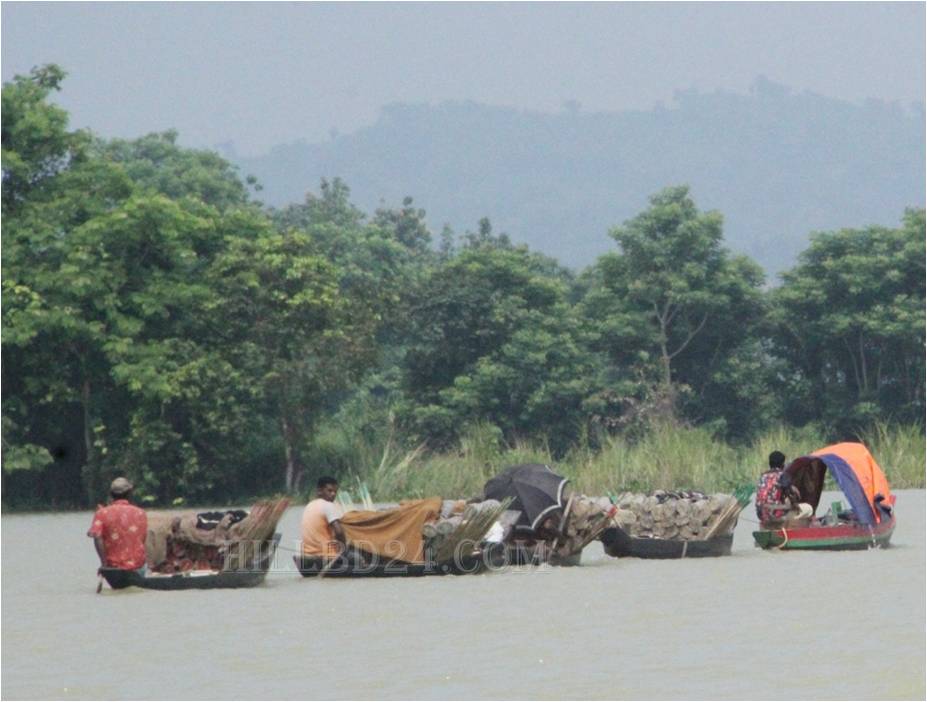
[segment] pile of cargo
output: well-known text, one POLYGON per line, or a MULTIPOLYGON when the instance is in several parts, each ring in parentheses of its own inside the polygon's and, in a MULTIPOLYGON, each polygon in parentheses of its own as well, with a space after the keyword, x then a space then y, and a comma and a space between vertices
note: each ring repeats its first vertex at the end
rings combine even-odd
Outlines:
POLYGON ((616 522, 625 532, 634 537, 686 540, 704 539, 719 532, 715 525, 720 520, 731 523, 722 525, 721 533, 731 529, 736 521, 727 519, 738 502, 734 496, 720 493, 709 495, 693 491, 668 491, 658 490, 649 494, 625 493, 619 496, 616 503, 618 508, 614 518, 616 522))
POLYGON ((566 521, 561 538, 557 541, 557 551, 562 557, 580 553, 585 546, 597 537, 605 528, 611 524, 611 517, 614 511, 612 504, 608 498, 596 498, 583 495, 575 494, 569 501, 566 521))

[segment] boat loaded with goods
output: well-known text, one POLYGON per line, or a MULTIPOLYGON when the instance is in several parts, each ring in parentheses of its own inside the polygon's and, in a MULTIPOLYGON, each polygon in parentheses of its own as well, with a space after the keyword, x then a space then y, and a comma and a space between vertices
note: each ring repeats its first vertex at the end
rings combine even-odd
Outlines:
MULTIPOLYGON (((753 486, 743 486, 730 494, 659 490, 646 494, 625 493, 606 497, 588 497, 570 489, 570 480, 539 463, 509 467, 486 482, 481 495, 468 500, 433 497, 377 508, 363 485, 357 505, 342 491, 338 518, 343 546, 339 556, 321 558, 297 552, 293 557, 298 573, 307 578, 411 577, 476 574, 508 566, 579 565, 582 550, 594 540, 601 540, 606 556, 653 559, 731 556, 735 528, 744 507, 750 502, 753 486)), ((757 548, 778 550, 811 549, 864 549, 888 546, 895 524, 894 497, 880 467, 863 444, 841 442, 779 465, 782 492, 804 509, 788 511, 796 504, 780 504, 753 534, 757 548), (828 475, 847 501, 834 501, 822 516, 816 516, 828 475)), ((160 590, 250 587, 263 583, 281 539, 276 527, 289 503, 286 497, 258 502, 251 509, 196 513, 150 513, 146 542, 147 572, 100 568, 100 575, 114 590, 133 586, 160 590)))
POLYGON ((275 529, 290 500, 286 498, 256 502, 251 511, 231 510, 220 512, 171 514, 153 512, 148 515, 148 532, 145 542, 148 567, 144 576, 136 571, 102 567, 98 573, 114 590, 132 586, 161 590, 202 589, 255 587, 263 582, 272 562, 281 536, 275 529))

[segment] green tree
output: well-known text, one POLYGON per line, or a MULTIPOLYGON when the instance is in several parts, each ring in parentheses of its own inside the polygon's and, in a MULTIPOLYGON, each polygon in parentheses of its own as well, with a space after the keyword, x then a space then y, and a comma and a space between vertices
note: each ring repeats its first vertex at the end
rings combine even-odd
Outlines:
POLYGON ((675 421, 682 414, 701 420, 734 418, 754 397, 740 397, 738 402, 726 408, 708 398, 725 386, 728 392, 738 386, 734 359, 754 340, 763 311, 761 291, 763 276, 758 266, 744 257, 731 257, 722 244, 722 218, 718 212, 699 212, 684 186, 665 189, 651 198, 651 207, 610 233, 620 247, 618 252, 601 257, 587 277, 588 292, 583 305, 594 339, 593 348, 608 355, 611 366, 606 372, 603 386, 613 385, 619 394, 636 393, 654 418, 675 421))
POLYGON ((3 210, 5 215, 64 168, 83 142, 82 134, 67 132, 68 115, 66 111, 47 102, 48 95, 59 90, 66 73, 54 63, 33 69, 28 76, 16 75, 12 81, 4 84, 2 94, 2 138, 3 210))
POLYGON ((114 139, 108 140, 94 139, 90 150, 93 156, 107 162, 119 165, 137 188, 149 189, 173 199, 192 198, 222 210, 245 205, 249 200, 248 192, 238 175, 237 168, 214 152, 184 148, 177 145, 178 134, 174 129, 160 133, 155 133, 133 140, 114 139))
POLYGON ((789 416, 797 421, 824 418, 841 433, 851 432, 880 418, 922 422, 924 410, 925 276, 925 210, 907 210, 900 228, 871 227, 813 234, 810 247, 801 254, 798 265, 783 275, 783 285, 774 292, 772 317, 776 352, 787 361, 791 386, 789 416))
POLYGON ((337 270, 314 252, 311 238, 303 233, 276 234, 268 223, 253 238, 237 237, 217 260, 209 273, 218 293, 209 311, 222 321, 221 337, 233 366, 253 380, 262 412, 275 418, 285 452, 282 480, 287 490, 296 489, 304 466, 299 457, 307 433, 318 418, 319 406, 326 393, 340 387, 351 370, 351 353, 345 301, 339 297, 337 270))
MULTIPOLYGON (((405 299, 403 289, 409 286, 423 251, 422 214, 412 209, 409 201, 400 212, 381 210, 370 224, 362 212, 350 203, 350 190, 340 179, 322 181, 319 196, 309 192, 304 202, 272 214, 278 235, 267 241, 287 252, 268 260, 265 285, 294 276, 297 269, 309 273, 308 261, 315 261, 318 277, 325 273, 325 294, 321 288, 290 310, 310 315, 304 319, 278 318, 276 334, 286 334, 286 343, 297 347, 287 351, 281 340, 265 338, 254 342, 256 348, 267 348, 266 357, 276 359, 277 371, 260 375, 279 384, 272 394, 279 401, 273 415, 279 417, 286 450, 285 482, 288 488, 297 488, 308 469, 301 456, 310 449, 318 421, 327 412, 334 412, 367 371, 376 368, 384 356, 390 357, 390 340, 395 338, 396 320, 401 318, 405 299), (307 305, 326 303, 316 309, 307 305)), ((322 283, 297 278, 293 281, 307 290, 322 283)), ((252 263, 266 260, 262 255, 251 254, 252 263)))
POLYGON ((506 239, 492 237, 486 225, 481 236, 470 238, 462 250, 431 270, 417 296, 419 302, 412 310, 410 340, 404 362, 406 403, 402 411, 404 421, 420 436, 440 445, 453 439, 466 424, 491 422, 508 436, 548 434, 561 448, 577 435, 580 405, 585 394, 590 361, 578 340, 579 326, 567 301, 566 275, 549 275, 550 262, 522 247, 512 247, 506 239))
POLYGON ((4 439, 8 452, 35 445, 50 448, 55 458, 55 484, 74 485, 67 473, 79 469, 93 448, 86 388, 102 372, 99 349, 90 338, 96 331, 83 326, 67 292, 68 282, 58 271, 70 254, 70 232, 127 197, 132 188, 123 174, 86 158, 87 134, 67 131, 67 113, 47 102, 48 95, 58 89, 65 72, 55 65, 34 69, 29 76, 17 76, 3 87, 3 323, 3 385, 4 439))
POLYGON ((378 208, 373 219, 373 224, 380 228, 391 232, 391 236, 400 244, 410 251, 426 257, 431 254, 430 247, 432 236, 425 220, 426 214, 425 210, 413 207, 413 198, 405 196, 400 209, 378 208))
POLYGON ((242 433, 240 384, 224 386, 218 379, 236 376, 210 344, 208 321, 200 314, 212 295, 203 278, 208 262, 226 245, 218 210, 203 203, 211 199, 221 207, 245 206, 244 190, 221 160, 178 149, 171 139, 152 137, 134 142, 115 142, 111 149, 88 134, 66 132, 67 114, 45 102, 64 74, 54 66, 4 85, 3 391, 5 452, 40 459, 21 463, 41 467, 46 461, 32 446, 52 452, 56 480, 42 482, 79 486, 71 495, 80 501, 96 499, 109 472, 129 470, 144 491, 160 499, 210 490, 220 469, 242 433))

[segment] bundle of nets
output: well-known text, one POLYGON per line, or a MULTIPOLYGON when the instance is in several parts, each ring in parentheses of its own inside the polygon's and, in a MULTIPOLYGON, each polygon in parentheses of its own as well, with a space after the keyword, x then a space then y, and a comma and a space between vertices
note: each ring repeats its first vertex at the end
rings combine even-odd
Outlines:
POLYGON ((205 513, 187 512, 149 512, 148 517, 148 532, 146 540, 147 563, 150 569, 157 573, 174 573, 195 570, 245 570, 254 568, 266 553, 266 545, 272 539, 278 523, 289 503, 287 497, 258 501, 248 513, 238 510, 205 513))
POLYGON ((649 494, 624 493, 616 499, 617 512, 614 517, 615 521, 625 532, 634 537, 685 540, 698 540, 732 532, 735 525, 740 506, 737 497, 727 494, 718 493, 710 495, 694 491, 667 491, 659 490, 649 494))

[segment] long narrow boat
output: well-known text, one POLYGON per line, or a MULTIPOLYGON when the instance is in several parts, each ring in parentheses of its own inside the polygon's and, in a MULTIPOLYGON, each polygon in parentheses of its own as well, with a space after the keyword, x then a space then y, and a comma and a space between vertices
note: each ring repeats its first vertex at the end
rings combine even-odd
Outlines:
POLYGON ((415 577, 474 574, 486 570, 490 563, 479 554, 468 556, 460 562, 438 563, 409 563, 396 560, 392 561, 374 558, 364 565, 356 565, 343 560, 337 561, 329 567, 318 558, 306 558, 297 553, 293 558, 297 568, 303 577, 343 578, 358 578, 415 577))
POLYGON ((130 587, 159 590, 215 589, 255 587, 263 582, 272 562, 281 537, 281 533, 276 533, 271 541, 266 542, 259 561, 254 568, 213 571, 189 571, 184 573, 166 574, 149 573, 143 576, 134 571, 129 571, 111 568, 100 568, 99 573, 113 589, 122 589, 130 587))
POLYGON ((881 469, 863 444, 846 442, 826 447, 796 459, 783 471, 785 477, 799 492, 801 501, 812 506, 812 516, 817 509, 823 488, 825 475, 829 472, 850 504, 850 510, 843 512, 839 503, 822 519, 811 518, 810 524, 795 525, 766 523, 753 533, 756 545, 764 549, 797 550, 860 550, 888 547, 897 521, 894 512, 895 498, 881 469))
POLYGON ((477 553, 472 553, 458 560, 440 563, 431 562, 421 563, 410 563, 373 557, 366 553, 367 564, 357 565, 340 560, 328 568, 317 558, 307 558, 299 554, 292 556, 299 573, 305 577, 346 578, 423 577, 427 576, 466 575, 502 570, 508 567, 547 564, 563 566, 575 566, 580 564, 580 553, 564 559, 551 552, 507 544, 494 544, 477 553))
POLYGON ((765 529, 754 532, 755 544, 762 548, 774 548, 790 550, 864 550, 872 548, 883 548, 888 546, 895 527, 895 519, 892 515, 886 519, 874 525, 852 524, 820 525, 792 528, 786 526, 776 529, 765 529))
POLYGON ((671 559, 727 556, 731 554, 733 539, 733 533, 722 534, 705 540, 685 540, 632 537, 619 527, 611 527, 603 532, 601 539, 607 555, 614 557, 634 557, 646 559, 671 559))

